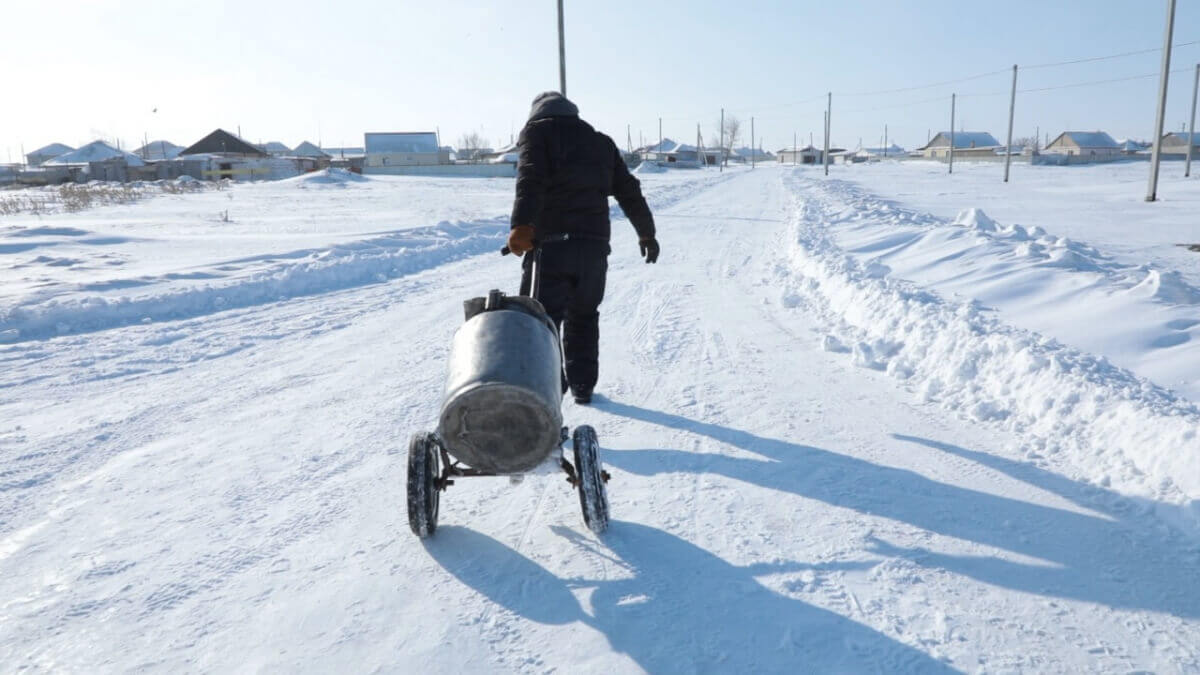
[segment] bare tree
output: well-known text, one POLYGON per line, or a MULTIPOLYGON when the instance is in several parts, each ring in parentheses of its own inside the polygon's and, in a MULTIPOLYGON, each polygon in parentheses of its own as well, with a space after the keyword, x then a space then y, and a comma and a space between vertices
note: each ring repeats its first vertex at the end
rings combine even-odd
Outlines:
POLYGON ((478 160, 478 151, 485 147, 486 142, 483 136, 477 132, 472 131, 461 136, 458 141, 458 152, 473 160, 478 160))
MULTIPOLYGON (((735 116, 726 113, 724 120, 724 125, 723 152, 726 158, 730 155, 740 138, 741 124, 740 120, 735 116)), ((717 138, 710 138, 710 145, 713 147, 721 147, 721 141, 717 138)), ((714 126, 721 127, 719 120, 714 126)))
POLYGON ((1031 136, 1019 137, 1013 139, 1013 148, 1028 148, 1032 150, 1038 149, 1038 138, 1031 136))

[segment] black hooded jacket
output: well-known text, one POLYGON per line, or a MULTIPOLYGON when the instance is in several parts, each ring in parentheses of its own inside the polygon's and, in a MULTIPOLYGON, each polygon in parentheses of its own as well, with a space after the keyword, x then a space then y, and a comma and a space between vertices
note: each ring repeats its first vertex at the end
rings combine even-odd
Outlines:
POLYGON ((529 119, 520 134, 518 172, 511 226, 533 225, 538 239, 564 234, 574 237, 608 241, 611 234, 608 197, 613 195, 641 238, 655 237, 655 228, 652 215, 641 192, 639 182, 628 170, 614 142, 579 118, 577 107, 558 92, 547 92, 535 97, 529 119))

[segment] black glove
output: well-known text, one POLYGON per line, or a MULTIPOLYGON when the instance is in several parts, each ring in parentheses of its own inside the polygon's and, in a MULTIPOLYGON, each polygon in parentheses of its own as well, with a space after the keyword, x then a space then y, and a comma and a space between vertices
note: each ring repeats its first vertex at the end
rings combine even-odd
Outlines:
POLYGON ((649 264, 656 263, 660 252, 660 248, 657 240, 653 237, 639 238, 640 253, 645 258, 645 262, 649 264))

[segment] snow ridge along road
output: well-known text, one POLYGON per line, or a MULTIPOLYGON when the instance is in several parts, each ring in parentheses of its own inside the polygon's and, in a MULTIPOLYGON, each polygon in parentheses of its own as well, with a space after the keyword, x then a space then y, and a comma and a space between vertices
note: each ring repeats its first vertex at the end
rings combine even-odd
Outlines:
MULTIPOLYGON (((439 534, 423 543, 410 536, 404 512, 404 451, 409 436, 435 421, 448 345, 466 297, 517 285, 517 261, 494 254, 449 259, 394 279, 185 318, 0 345, 0 665, 33 671, 544 672, 1192 672, 1200 669, 1200 545, 1158 515, 1183 506, 1093 478, 1109 457, 1036 446, 1041 427, 1015 425, 1022 412, 982 417, 948 390, 961 386, 977 400, 1003 400, 986 380, 1004 373, 990 352, 1029 338, 1058 386, 1093 387, 1109 398, 1082 398, 1078 407, 1120 411, 1131 426, 1171 419, 1190 405, 1151 385, 1098 362, 1090 380, 1071 367, 1095 358, 1021 331, 853 260, 831 240, 833 201, 804 171, 764 167, 713 177, 702 172, 642 176, 649 190, 674 197, 655 206, 665 252, 657 266, 640 262, 628 223, 616 222, 608 298, 602 308, 602 372, 595 406, 564 408, 566 422, 598 428, 614 521, 602 539, 588 533, 569 485, 555 477, 462 480, 444 495, 439 534), (925 401, 916 385, 938 372, 930 353, 947 332, 947 357, 978 349, 976 383, 961 368, 925 401), (906 319, 877 314, 891 301, 906 319)), ((232 201, 248 212, 287 200, 299 211, 343 198, 429 203, 478 190, 477 206, 452 220, 484 223, 503 210, 490 183, 372 182, 328 192, 309 186, 251 186, 232 201)), ((421 213, 369 231, 398 231, 448 219, 421 213)), ((210 195, 169 202, 212 211, 210 195)), ((112 227, 75 218, 65 221, 89 231, 112 227)), ((1046 428, 1084 419, 1054 417, 1046 428)), ((194 261, 213 268, 225 258, 194 261)))
MULTIPOLYGON (((852 352, 855 364, 881 370, 904 383, 924 401, 935 401, 978 422, 992 422, 1023 437, 1027 459, 1062 454, 1080 477, 1149 499, 1161 513, 1187 529, 1200 530, 1200 413, 1194 404, 1098 357, 1075 350, 1035 333, 1008 327, 973 300, 949 301, 914 284, 890 277, 892 270, 879 261, 859 262, 834 244, 828 231, 831 223, 878 214, 878 210, 845 212, 864 199, 847 203, 830 195, 845 195, 838 183, 793 178, 794 205, 791 265, 802 277, 790 281, 785 301, 828 316, 831 332, 824 343, 828 350, 852 352)), ((907 243, 915 248, 922 242, 909 238, 907 243)))
MULTIPOLYGON (((33 227, 0 229, 0 257, 13 263, 7 274, 14 287, 28 289, 23 295, 0 294, 0 343, 10 343, 148 322, 176 320, 383 282, 460 259, 499 250, 508 231, 508 215, 491 215, 427 224, 404 223, 405 228, 366 232, 352 229, 338 237, 356 202, 400 201, 396 188, 414 189, 395 179, 361 176, 333 169, 278 182, 226 188, 223 192, 189 196, 214 208, 228 206, 251 213, 250 228, 222 221, 164 233, 158 223, 131 226, 119 216, 130 209, 102 209, 101 227, 123 230, 119 236, 76 227, 44 227, 41 217, 23 219, 33 227), (192 253, 182 268, 157 269, 161 256, 178 256, 178 250, 225 239, 236 246, 215 246, 216 254, 192 253), (294 213, 296 199, 310 210, 308 222, 320 221, 317 227, 278 222, 280 212, 294 213), (243 244, 262 247, 257 253, 230 258, 227 251, 243 244), (273 247, 292 238, 304 247, 283 251, 273 247), (144 236, 127 236, 131 228, 144 236), (304 237, 281 235, 302 232, 304 237), (88 280, 76 281, 81 272, 88 280)), ((426 194, 411 195, 416 207, 401 203, 401 208, 441 214, 457 212, 449 207, 419 207, 422 202, 458 200, 463 192, 484 193, 470 201, 482 201, 499 214, 511 206, 511 180, 499 192, 496 181, 480 180, 483 190, 460 181, 427 181, 426 194)), ((665 209, 699 189, 726 180, 730 174, 697 174, 693 180, 665 180, 648 188, 647 199, 653 209, 665 209)), ((161 195, 137 207, 181 217, 168 210, 183 198, 161 195)), ((387 214, 398 206, 385 202, 378 210, 387 214)), ((179 219, 200 220, 194 212, 179 219)), ((92 214, 70 216, 73 223, 92 214)), ((619 207, 612 206, 613 217, 620 217, 619 207)))

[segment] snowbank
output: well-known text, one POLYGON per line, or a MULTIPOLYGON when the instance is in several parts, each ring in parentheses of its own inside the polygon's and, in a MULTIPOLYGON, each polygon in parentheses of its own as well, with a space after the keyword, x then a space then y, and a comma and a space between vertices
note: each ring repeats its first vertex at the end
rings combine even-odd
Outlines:
POLYGON ((368 177, 340 168, 329 168, 323 170, 307 173, 281 181, 302 187, 315 186, 328 186, 343 187, 350 183, 361 183, 371 181, 368 177))
POLYGON ((195 317, 226 310, 366 285, 429 269, 460 258, 499 250, 508 231, 508 218, 501 217, 483 221, 459 223, 442 222, 438 226, 405 231, 316 250, 300 251, 273 257, 287 259, 252 272, 244 277, 220 278, 220 268, 198 274, 220 280, 198 285, 175 282, 190 277, 172 274, 164 278, 138 279, 137 286, 159 289, 143 295, 110 296, 98 293, 44 301, 33 299, 0 312, 0 342, 13 342, 51 337, 56 335, 101 330, 131 324, 195 317))
MULTIPOLYGON (((820 189, 808 184, 805 194, 796 189, 789 259, 793 276, 787 283, 783 304, 804 307, 823 316, 832 330, 824 344, 828 351, 850 351, 855 364, 880 370, 903 382, 920 397, 979 422, 998 425, 1024 439, 1026 452, 1032 459, 1061 454, 1089 480, 1152 500, 1173 521, 1200 528, 1200 412, 1194 404, 1102 359, 999 321, 976 302, 950 300, 889 275, 886 265, 860 262, 840 249, 827 234, 827 222, 844 216, 844 210, 819 198, 820 189)), ((958 225, 997 235, 1006 232, 982 213, 964 213, 958 225)), ((1007 232, 1017 238, 1030 236, 1010 227, 1007 232)), ((1067 242, 1059 250, 1073 251, 1067 242)))
MULTIPOLYGON (((834 242, 863 264, 886 264, 895 275, 945 295, 961 295, 998 310, 1004 322, 1053 337, 1079 350, 1103 356, 1117 365, 1200 402, 1200 291, 1177 270, 1164 267, 1165 261, 1126 262, 1079 241, 1048 232, 1042 227, 999 222, 978 208, 967 208, 950 220, 896 206, 841 180, 822 182, 820 190, 840 211, 826 222, 834 242)), ((1055 215, 1046 213, 1039 222, 1055 227, 1055 215)))
POLYGON ((668 170, 654 161, 642 161, 633 171, 634 174, 653 174, 664 173, 668 170))

